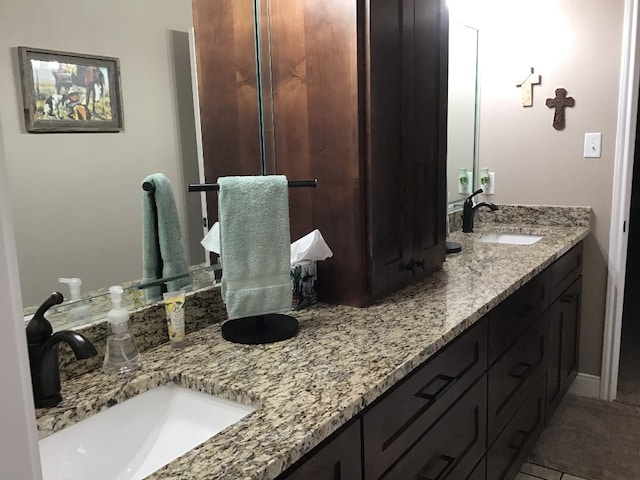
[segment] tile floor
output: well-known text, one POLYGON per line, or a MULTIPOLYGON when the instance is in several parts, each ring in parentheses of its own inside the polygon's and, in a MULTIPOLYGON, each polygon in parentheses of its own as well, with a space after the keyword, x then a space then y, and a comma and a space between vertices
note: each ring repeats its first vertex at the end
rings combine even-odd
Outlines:
POLYGON ((517 475, 516 480, 589 480, 582 477, 575 476, 568 473, 562 472, 537 465, 530 463, 525 463, 522 467, 520 473, 517 475))

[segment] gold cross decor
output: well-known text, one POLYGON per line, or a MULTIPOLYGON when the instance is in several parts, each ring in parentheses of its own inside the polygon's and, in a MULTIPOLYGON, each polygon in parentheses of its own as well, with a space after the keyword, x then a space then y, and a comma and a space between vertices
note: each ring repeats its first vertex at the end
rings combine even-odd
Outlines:
POLYGON ((531 66, 530 70, 524 78, 516 84, 517 87, 521 87, 522 99, 522 107, 528 107, 532 106, 533 85, 539 85, 541 80, 540 74, 534 74, 534 68, 531 66))

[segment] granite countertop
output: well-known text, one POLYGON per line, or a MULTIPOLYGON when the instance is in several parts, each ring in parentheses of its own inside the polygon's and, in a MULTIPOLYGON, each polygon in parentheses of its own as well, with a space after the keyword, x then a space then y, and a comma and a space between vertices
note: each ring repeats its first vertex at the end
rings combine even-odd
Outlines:
POLYGON ((269 345, 249 346, 230 343, 222 339, 219 325, 212 325, 188 336, 189 345, 180 351, 164 345, 145 352, 143 370, 133 378, 122 379, 95 372, 64 383, 62 391, 64 400, 58 407, 37 411, 41 438, 98 411, 156 386, 172 382, 251 405, 256 411, 150 476, 155 479, 273 479, 481 317, 518 288, 587 236, 590 227, 519 224, 485 224, 472 234, 453 233, 450 239, 462 243, 462 253, 448 256, 442 270, 428 278, 366 308, 318 304, 308 309, 293 313, 300 321, 300 333, 293 339, 269 345), (495 230, 541 234, 545 237, 534 245, 524 246, 478 242, 483 232, 495 230))

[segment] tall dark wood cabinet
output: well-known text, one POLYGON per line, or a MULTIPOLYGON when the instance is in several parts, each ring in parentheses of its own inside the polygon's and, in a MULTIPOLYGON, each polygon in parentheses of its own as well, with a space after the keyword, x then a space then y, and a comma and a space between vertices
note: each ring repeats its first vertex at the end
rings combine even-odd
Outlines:
MULTIPOLYGON (((290 215, 292 240, 318 227, 335 255, 318 265, 320 301, 363 306, 440 268, 445 255, 448 17, 444 0, 270 0, 268 18, 261 18, 260 28, 269 28, 268 65, 262 62, 261 76, 269 79, 270 90, 260 95, 271 113, 268 131, 273 133, 273 155, 266 158, 266 173, 286 174, 290 179, 318 178, 317 189, 290 189, 290 215)), ((198 54, 198 78, 215 72, 199 65, 204 62, 216 63, 210 48, 207 55, 198 54)), ((217 159, 211 171, 232 172, 236 165, 231 157, 217 159)), ((201 109, 214 93, 204 91, 200 85, 201 109)), ((194 0, 194 15, 199 15, 196 4, 217 3, 194 0)), ((196 21, 196 48, 200 52, 200 38, 196 21)), ((203 138, 209 135, 203 122, 203 138)), ((240 163, 239 174, 247 174, 240 163)))

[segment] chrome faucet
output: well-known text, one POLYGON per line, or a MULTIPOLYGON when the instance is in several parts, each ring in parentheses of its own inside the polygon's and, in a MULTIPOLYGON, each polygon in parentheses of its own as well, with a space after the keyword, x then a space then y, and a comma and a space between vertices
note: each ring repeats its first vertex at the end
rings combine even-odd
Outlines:
POLYGON ((482 207, 486 207, 493 211, 498 210, 498 207, 494 204, 490 202, 483 202, 473 205, 473 197, 483 192, 482 187, 469 196, 465 201, 463 205, 462 222, 462 231, 465 233, 472 233, 473 231, 475 212, 482 207))
POLYGON ((96 349, 86 337, 74 331, 66 330, 54 333, 51 325, 43 314, 54 305, 62 303, 63 297, 61 293, 55 291, 39 308, 27 325, 26 329, 31 375, 33 394, 36 408, 52 407, 62 402, 58 356, 60 342, 65 342, 70 346, 77 359, 84 359, 97 355, 96 349))

